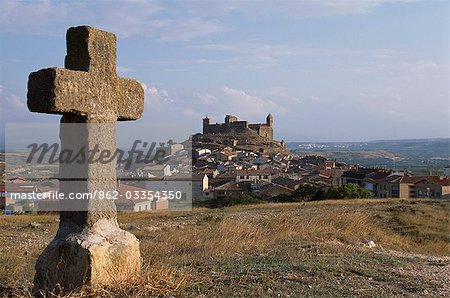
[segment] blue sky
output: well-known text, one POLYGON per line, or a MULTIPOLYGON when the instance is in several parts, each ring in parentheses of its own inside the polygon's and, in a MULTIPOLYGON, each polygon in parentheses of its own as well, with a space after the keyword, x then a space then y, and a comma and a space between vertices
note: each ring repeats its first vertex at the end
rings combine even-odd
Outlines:
POLYGON ((66 31, 68 27, 86 24, 117 34, 118 72, 120 76, 138 79, 145 88, 145 111, 140 123, 178 123, 191 126, 193 132, 201 131, 201 119, 207 114, 215 122, 223 121, 225 114, 233 114, 253 122, 262 122, 270 111, 275 117, 275 138, 291 141, 361 141, 383 139, 450 137, 449 109, 450 96, 449 1, 391 1, 387 0, 333 1, 279 1, 275 2, 247 1, 168 1, 19 1, 1 0, 1 47, 0 64, 1 130, 7 122, 59 122, 59 116, 33 114, 26 109, 26 90, 28 74, 42 68, 64 65, 66 31))

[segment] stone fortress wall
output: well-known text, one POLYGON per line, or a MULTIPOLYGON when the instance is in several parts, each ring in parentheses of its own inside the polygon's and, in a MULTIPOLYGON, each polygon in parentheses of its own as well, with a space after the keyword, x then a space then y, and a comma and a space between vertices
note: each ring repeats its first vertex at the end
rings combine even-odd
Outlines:
POLYGON ((205 117, 203 120, 203 134, 214 133, 226 133, 230 131, 230 129, 237 128, 246 128, 254 130, 257 134, 268 139, 273 140, 273 117, 270 113, 266 119, 265 123, 254 124, 250 124, 246 121, 239 120, 237 116, 231 115, 226 115, 224 123, 211 124, 209 118, 205 117))

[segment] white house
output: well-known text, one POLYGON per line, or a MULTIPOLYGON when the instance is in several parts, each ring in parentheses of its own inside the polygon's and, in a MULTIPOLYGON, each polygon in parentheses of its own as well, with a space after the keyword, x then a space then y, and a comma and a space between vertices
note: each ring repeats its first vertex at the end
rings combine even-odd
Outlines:
POLYGON ((272 177, 271 172, 268 168, 264 170, 237 170, 236 173, 236 182, 241 182, 250 181, 248 182, 264 181, 270 183, 271 183, 271 179, 272 177))
POLYGON ((447 165, 444 169, 444 176, 449 177, 450 177, 450 164, 448 167, 447 165))

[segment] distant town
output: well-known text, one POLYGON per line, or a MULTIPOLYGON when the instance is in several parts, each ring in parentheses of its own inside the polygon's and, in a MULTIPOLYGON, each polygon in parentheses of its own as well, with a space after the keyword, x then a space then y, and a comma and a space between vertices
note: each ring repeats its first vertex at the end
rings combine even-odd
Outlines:
MULTIPOLYGON (((273 140, 273 116, 269 114, 263 123, 251 124, 233 115, 226 115, 224 123, 211 124, 208 117, 203 118, 203 132, 192 136, 192 148, 185 143, 176 143, 171 140, 160 144, 160 150, 164 150, 170 161, 166 164, 154 163, 134 167, 126 172, 122 163, 117 166, 118 177, 116 208, 121 211, 148 211, 172 208, 182 206, 164 198, 130 197, 129 192, 168 192, 174 189, 190 195, 182 199, 194 204, 213 207, 227 205, 231 202, 243 203, 262 202, 289 202, 315 200, 371 197, 376 198, 426 198, 441 199, 450 198, 450 166, 445 166, 442 170, 443 175, 415 175, 409 171, 375 167, 366 167, 315 154, 304 154, 289 151, 284 141, 273 140)), ((2 183, 0 187, 0 210, 8 214, 41 211, 49 212, 58 210, 58 202, 51 196, 59 190, 59 181, 55 179, 44 179, 40 181, 26 178, 27 169, 16 169, 12 172, 6 174, 4 155, 0 165, 2 173, 2 183), (30 193, 40 193, 43 199, 34 201, 15 199, 30 193)), ((297 146, 301 149, 320 149, 322 145, 306 144, 297 146)), ((345 145, 336 145, 344 149, 345 145)))

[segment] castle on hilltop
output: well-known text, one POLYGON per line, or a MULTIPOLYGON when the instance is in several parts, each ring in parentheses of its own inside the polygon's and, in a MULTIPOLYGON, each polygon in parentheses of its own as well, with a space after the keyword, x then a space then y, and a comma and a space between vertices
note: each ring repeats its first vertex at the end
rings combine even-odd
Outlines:
POLYGON ((231 115, 226 115, 224 123, 210 124, 210 119, 206 116, 203 120, 203 134, 214 133, 227 133, 230 129, 235 128, 247 128, 252 130, 256 132, 259 136, 267 138, 273 141, 273 117, 270 113, 266 119, 266 123, 250 124, 246 121, 238 120, 238 117, 231 115))

